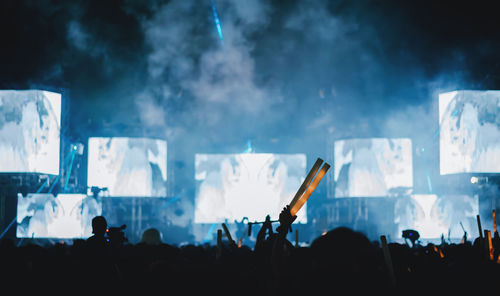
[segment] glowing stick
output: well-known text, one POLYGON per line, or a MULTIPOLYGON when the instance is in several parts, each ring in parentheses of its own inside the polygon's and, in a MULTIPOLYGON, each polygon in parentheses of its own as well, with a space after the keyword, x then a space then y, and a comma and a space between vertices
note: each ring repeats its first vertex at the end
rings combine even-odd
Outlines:
POLYGON ((308 199, 315 189, 330 167, 330 165, 326 163, 324 165, 311 183, 302 197, 291 207, 290 212, 292 216, 295 216, 297 212, 298 212, 308 199))
POLYGON ((484 230, 486 245, 486 247, 487 255, 490 260, 493 260, 494 255, 494 251, 492 245, 491 232, 488 230, 484 230))
POLYGON ((439 254, 440 258, 442 258, 443 260, 444 256, 444 255, 442 251, 440 250, 442 249, 438 249, 437 246, 434 245, 433 248, 436 253, 439 254))
POLYGON ((322 158, 318 158, 306 177, 290 204, 291 209, 300 198, 309 185, 312 179, 313 178, 323 162, 322 158))
POLYGON ((496 216, 496 211, 494 210, 492 210, 492 216, 494 229, 494 233, 498 232, 497 231, 496 216))

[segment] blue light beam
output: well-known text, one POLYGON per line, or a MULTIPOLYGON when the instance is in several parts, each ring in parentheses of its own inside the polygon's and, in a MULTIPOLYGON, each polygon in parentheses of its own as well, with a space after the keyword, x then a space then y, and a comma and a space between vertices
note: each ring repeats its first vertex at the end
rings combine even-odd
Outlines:
POLYGON ((207 243, 211 241, 212 239, 212 235, 216 229, 217 225, 217 223, 213 223, 210 227, 206 235, 204 241, 203 239, 203 243, 207 243))
POLYGON ((0 235, 0 239, 3 238, 3 237, 12 226, 14 223, 15 221, 16 223, 17 215, 4 230, 0 235))
POLYGON ((245 153, 253 153, 254 151, 253 147, 252 146, 251 140, 247 140, 247 148, 242 152, 245 153))
POLYGON ((63 192, 67 192, 67 188, 69 181, 73 164, 76 153, 77 148, 75 147, 77 146, 73 146, 71 153, 71 161, 69 165, 69 167, 66 178, 64 187, 63 192))
POLYGON ((213 0, 210 0, 212 10, 214 18, 214 20, 218 34, 220 40, 222 45, 224 45, 222 30, 221 25, 217 12, 216 8, 214 4, 213 0))

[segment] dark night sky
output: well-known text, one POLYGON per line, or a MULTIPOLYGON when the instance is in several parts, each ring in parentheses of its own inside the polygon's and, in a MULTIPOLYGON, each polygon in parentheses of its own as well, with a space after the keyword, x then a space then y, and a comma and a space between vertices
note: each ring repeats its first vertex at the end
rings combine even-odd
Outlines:
POLYGON ((283 150, 283 142, 291 150, 303 149, 303 139, 324 140, 325 134, 334 137, 381 136, 415 136, 421 140, 432 134, 436 91, 460 88, 475 89, 497 89, 500 83, 499 53, 500 43, 498 31, 500 21, 492 1, 240 1, 214 0, 222 23, 224 46, 219 42, 209 1, 131 1, 121 0, 99 1, 29 1, 7 0, 0 3, 0 28, 2 39, 0 50, 0 89, 24 89, 28 88, 63 89, 70 102, 70 136, 77 138, 95 134, 118 134, 151 135, 182 141, 184 145, 212 146, 216 143, 243 148, 248 138, 266 148, 283 150), (401 126, 400 119, 409 126, 401 126))

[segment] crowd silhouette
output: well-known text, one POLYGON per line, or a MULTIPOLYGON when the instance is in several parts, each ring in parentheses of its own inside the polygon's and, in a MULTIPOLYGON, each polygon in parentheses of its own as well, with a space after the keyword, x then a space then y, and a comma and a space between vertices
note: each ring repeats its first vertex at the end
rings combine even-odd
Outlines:
POLYGON ((189 294, 240 295, 316 295, 320 294, 365 295, 376 293, 389 294, 446 294, 484 291, 488 293, 499 292, 495 281, 500 275, 500 266, 497 262, 500 248, 500 240, 497 232, 493 235, 491 248, 495 253, 488 251, 486 238, 478 237, 471 242, 466 239, 459 243, 423 244, 413 244, 390 242, 386 245, 388 252, 384 254, 384 245, 377 241, 371 241, 362 233, 346 227, 337 227, 318 237, 308 246, 293 245, 287 238, 296 217, 291 216, 288 205, 279 215, 279 225, 274 230, 268 215, 259 230, 254 247, 239 245, 223 240, 218 244, 190 244, 178 246, 163 242, 160 232, 152 227, 144 231, 141 241, 135 244, 129 243, 117 236, 111 235, 105 218, 99 215, 92 220, 93 235, 87 239, 74 240, 72 244, 56 243, 49 246, 41 246, 31 243, 16 247, 13 240, 4 237, 0 244, 0 262, 4 291, 9 287, 38 293, 64 291, 68 292, 87 291, 91 293, 109 292, 114 294, 135 291, 171 294, 176 293, 189 294))

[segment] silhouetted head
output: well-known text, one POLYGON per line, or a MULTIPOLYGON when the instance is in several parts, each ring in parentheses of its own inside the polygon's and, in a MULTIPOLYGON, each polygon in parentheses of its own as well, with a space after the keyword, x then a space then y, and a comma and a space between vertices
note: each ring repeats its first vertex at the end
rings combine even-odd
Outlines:
POLYGON ((92 224, 93 234, 98 235, 104 235, 107 229, 107 223, 106 219, 102 216, 97 216, 92 219, 92 224))
POLYGON ((158 245, 162 243, 161 239, 161 235, 159 231, 157 229, 153 228, 146 229, 143 233, 141 241, 142 242, 148 245, 158 245))
POLYGON ((359 271, 368 265, 372 264, 372 260, 375 256, 375 247, 364 234, 345 227, 339 227, 330 231, 314 240, 311 246, 312 253, 314 253, 315 261, 319 268, 325 268, 331 270, 337 268, 343 272, 348 270, 353 271, 359 271))

